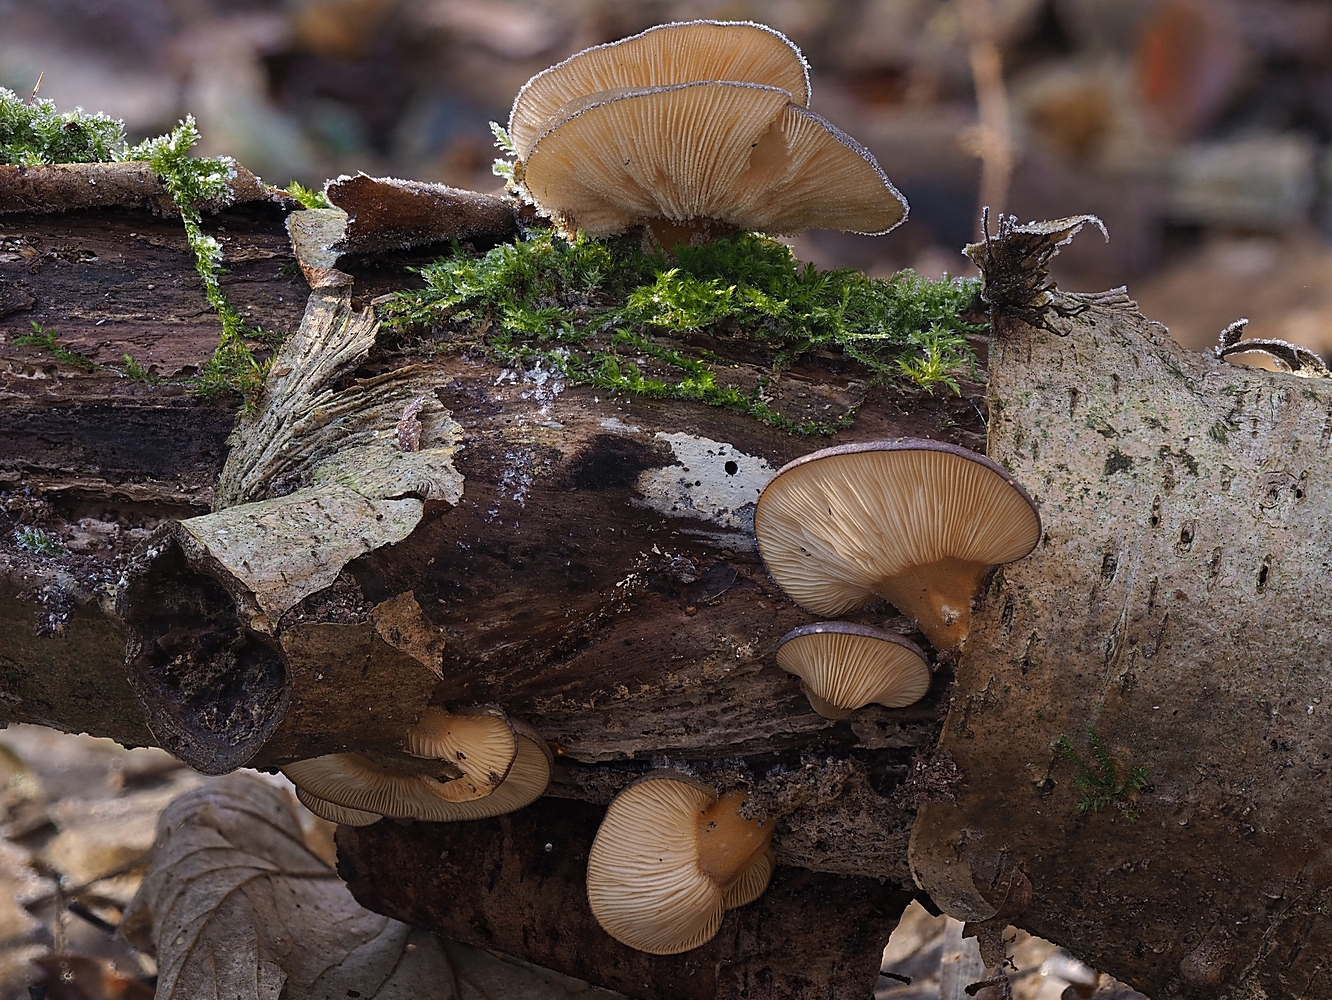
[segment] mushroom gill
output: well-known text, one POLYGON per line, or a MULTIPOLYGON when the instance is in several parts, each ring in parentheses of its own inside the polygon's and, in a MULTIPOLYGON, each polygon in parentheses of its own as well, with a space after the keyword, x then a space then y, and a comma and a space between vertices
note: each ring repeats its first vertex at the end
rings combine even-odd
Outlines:
POLYGON ((521 157, 526 158, 532 145, 551 119, 570 102, 591 94, 625 88, 665 86, 709 80, 725 80, 760 84, 785 90, 796 104, 807 105, 809 96, 808 68, 799 50, 779 32, 764 25, 748 22, 699 21, 662 24, 621 40, 588 48, 532 77, 517 94, 511 113, 508 131, 521 157))
POLYGON ((717 933, 725 910, 748 904, 759 897, 767 887, 774 866, 771 845, 772 826, 738 815, 747 798, 741 791, 719 796, 713 788, 677 772, 667 772, 648 776, 621 792, 609 807, 589 853, 587 883, 589 904, 598 922, 615 940, 649 954, 676 954, 703 945, 717 933))
POLYGON ((592 235, 611 235, 641 224, 672 235, 747 229, 783 235, 821 226, 878 236, 905 219, 907 205, 868 150, 804 106, 808 98, 803 61, 792 47, 783 72, 755 71, 788 44, 784 38, 776 50, 772 35, 751 25, 728 40, 741 47, 758 45, 754 58, 699 58, 692 47, 703 28, 696 25, 663 26, 617 54, 617 73, 570 73, 584 56, 604 63, 613 47, 589 51, 533 79, 519 96, 510 125, 519 159, 514 176, 539 209, 568 231, 580 228, 592 235), (668 28, 690 28, 692 33, 671 33, 668 28), (635 52, 648 60, 634 67, 635 52))
POLYGON ((914 703, 924 696, 930 684, 930 670, 924 655, 914 643, 894 633, 846 622, 822 622, 797 628, 779 640, 776 650, 776 661, 783 670, 800 677, 802 688, 816 712, 828 718, 844 718, 856 709, 874 702, 889 708, 901 708, 914 703))
POLYGON ((960 649, 969 629, 971 604, 989 567, 1027 556, 1040 539, 1040 520, 1031 498, 1000 466, 983 456, 952 445, 922 440, 863 442, 816 452, 782 467, 763 490, 754 515, 758 547, 773 579, 797 604, 819 615, 838 616, 871 603, 880 595, 914 620, 939 651, 960 649))

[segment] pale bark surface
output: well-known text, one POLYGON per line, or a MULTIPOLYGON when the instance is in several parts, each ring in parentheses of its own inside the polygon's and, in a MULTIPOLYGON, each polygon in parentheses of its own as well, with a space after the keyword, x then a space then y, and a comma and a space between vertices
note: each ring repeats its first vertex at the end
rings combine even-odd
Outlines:
POLYGON ((1000 306, 990 352, 990 453, 1027 487, 1039 506, 1045 534, 1033 555, 996 573, 975 617, 941 740, 962 771, 955 801, 923 804, 912 839, 912 871, 941 907, 961 918, 985 918, 1012 867, 1025 868, 1035 895, 1021 922, 1158 1000, 1182 994, 1316 998, 1332 996, 1329 919, 1328 662, 1332 609, 1327 599, 1332 531, 1332 382, 1235 366, 1176 346, 1164 328, 1143 318, 1122 291, 1054 297, 1069 318, 1031 326, 1000 306), (1109 752, 1121 781, 1135 765, 1147 768, 1148 787, 1096 812, 1078 812, 1077 768, 1054 744, 1064 736, 1094 770, 1091 727, 1109 752))

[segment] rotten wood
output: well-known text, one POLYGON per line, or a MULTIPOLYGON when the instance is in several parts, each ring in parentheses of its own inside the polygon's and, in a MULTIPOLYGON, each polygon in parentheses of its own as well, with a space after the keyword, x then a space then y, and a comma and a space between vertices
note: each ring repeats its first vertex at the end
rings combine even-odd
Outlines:
POLYGON ((605 809, 585 803, 546 798, 515 814, 479 822, 445 824, 381 823, 365 828, 338 829, 339 870, 361 905, 472 945, 502 951, 643 1000, 767 1000, 790 997, 869 997, 878 978, 883 946, 913 894, 870 878, 830 875, 779 866, 766 893, 753 904, 727 912, 717 936, 699 948, 674 956, 650 956, 614 941, 595 921, 586 898, 586 857, 605 809))

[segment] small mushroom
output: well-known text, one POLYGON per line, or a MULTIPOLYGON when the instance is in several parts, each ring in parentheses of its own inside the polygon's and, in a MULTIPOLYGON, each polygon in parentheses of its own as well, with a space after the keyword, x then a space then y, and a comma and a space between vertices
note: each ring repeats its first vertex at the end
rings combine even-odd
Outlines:
POLYGON ((665 86, 709 80, 723 80, 754 83, 786 90, 793 102, 806 106, 809 96, 808 68, 798 48, 780 33, 764 25, 747 22, 698 21, 663 24, 618 41, 588 48, 530 78, 514 100, 508 132, 523 160, 549 121, 571 102, 590 94, 624 88, 665 86))
POLYGON ((418 722, 408 733, 405 742, 405 752, 417 757, 446 760, 456 765, 476 793, 467 797, 477 798, 489 795, 499 787, 509 773, 518 753, 518 737, 513 727, 503 713, 494 709, 478 709, 450 712, 435 708, 427 708, 418 722))
POLYGON ((775 582, 798 604, 817 615, 838 616, 873 602, 880 595, 913 619, 939 651, 960 649, 969 629, 971 604, 989 567, 1023 558, 1040 541, 1040 519, 1031 498, 1000 466, 983 456, 950 444, 914 439, 853 444, 814 452, 781 468, 760 494, 755 514, 755 531, 760 552, 775 582))
POLYGON ((589 853, 587 883, 589 903, 597 921, 612 937, 634 949, 653 954, 675 954, 703 945, 717 933, 725 910, 748 904, 764 893, 772 873, 771 824, 742 818, 738 813, 748 797, 741 791, 719 797, 713 788, 675 771, 648 776, 620 793, 610 805, 589 853))
POLYGON ((918 701, 929 690, 930 672, 924 653, 912 642, 894 633, 846 622, 823 622, 800 627, 790 632, 779 641, 776 652, 778 666, 801 679, 801 686, 815 711, 827 718, 839 719, 872 702, 891 708, 901 708, 918 701))
MULTIPOLYGON (((295 762, 282 769, 303 794, 315 801, 365 814, 440 821, 454 818, 446 814, 448 805, 489 797, 500 788, 518 758, 519 740, 514 727, 499 709, 481 709, 452 713, 429 707, 404 739, 406 754, 341 753, 295 762)), ((324 814, 307 803, 313 813, 324 814)))
POLYGON ((296 787, 296 796, 299 802, 315 815, 327 821, 342 825, 353 826, 367 826, 383 818, 379 813, 345 807, 318 797, 302 788, 296 787))
POLYGON ((553 757, 546 742, 534 728, 515 720, 509 720, 517 735, 517 754, 507 775, 494 792, 484 797, 443 803, 434 807, 430 819, 438 821, 458 821, 483 819, 510 813, 522 808, 539 798, 548 786, 553 765, 553 757))
POLYGON ((440 822, 481 819, 516 811, 539 797, 548 785, 553 761, 548 747, 536 731, 522 723, 509 721, 516 735, 516 754, 503 780, 489 793, 478 794, 479 786, 466 777, 442 780, 428 773, 430 765, 449 767, 447 760, 432 761, 402 757, 374 760, 361 753, 340 753, 294 762, 280 768, 305 796, 302 800, 315 814, 324 815, 314 806, 325 803, 366 814, 440 822))
POLYGON ((338 753, 294 762, 280 768, 289 779, 307 794, 335 805, 387 817, 437 820, 450 818, 441 814, 444 808, 453 804, 445 797, 444 789, 455 781, 406 771, 374 761, 358 753, 338 753))

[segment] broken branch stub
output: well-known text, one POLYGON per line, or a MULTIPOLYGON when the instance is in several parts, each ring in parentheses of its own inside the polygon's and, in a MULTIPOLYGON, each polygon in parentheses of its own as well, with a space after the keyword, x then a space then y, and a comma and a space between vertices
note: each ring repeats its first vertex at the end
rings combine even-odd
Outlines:
MULTIPOLYGON (((332 384, 369 351, 376 327, 370 310, 352 310, 347 296, 312 294, 300 331, 278 352, 274 370, 285 372, 256 414, 242 418, 215 495, 215 513, 166 524, 131 571, 119 605, 128 633, 127 670, 153 731, 164 747, 204 773, 222 773, 249 762, 277 732, 278 756, 320 753, 355 745, 393 747, 424 708, 440 668, 419 655, 430 641, 388 641, 370 621, 282 628, 282 617, 307 598, 332 586, 349 561, 405 539, 421 521, 427 499, 456 505, 463 481, 452 465, 459 429, 430 393, 429 371, 409 367, 335 391, 332 384), (310 726, 299 720, 307 695, 295 685, 320 690, 350 661, 363 664, 362 678, 394 679, 397 697, 383 711, 352 704, 321 722, 313 744, 294 738, 310 726), (405 408, 424 418, 417 450, 403 452, 395 430, 405 408), (346 657, 308 633, 319 628, 356 632, 341 637, 346 657), (294 704, 298 711, 284 738, 278 727, 294 704)), ((326 705, 346 698, 325 692, 315 700, 326 705)))
POLYGON ((1332 494, 1332 384, 1241 367, 1178 347, 1161 325, 1144 320, 1122 290, 1094 295, 1063 295, 1031 268, 1015 302, 989 274, 1013 274, 1057 248, 1069 227, 1007 227, 989 240, 983 261, 994 322, 990 353, 990 455, 1029 488, 1040 509, 1045 533, 1033 554, 996 572, 976 612, 941 741, 963 775, 952 802, 925 802, 918 813, 909 851, 913 874, 942 908, 973 921, 993 916, 1006 872, 1021 866, 1032 881, 1032 901, 1021 922, 1152 997, 1217 996, 1236 988, 1246 996, 1326 998, 1332 987, 1319 973, 1332 932, 1332 840, 1327 821, 1327 643, 1332 617, 1327 595, 1329 498, 1332 494), (1032 288, 1050 295, 1044 314, 1033 314, 1032 288), (1060 748, 1088 740, 1087 761, 1060 748))

